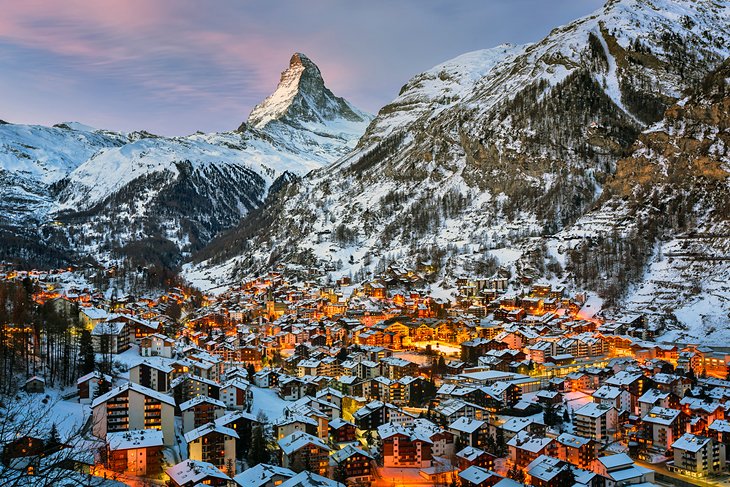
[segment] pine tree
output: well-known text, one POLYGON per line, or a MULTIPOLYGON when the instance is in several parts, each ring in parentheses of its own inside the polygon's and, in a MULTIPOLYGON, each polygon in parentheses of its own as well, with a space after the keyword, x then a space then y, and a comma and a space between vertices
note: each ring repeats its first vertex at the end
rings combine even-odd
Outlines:
POLYGON ((94 398, 97 398, 110 391, 111 389, 112 384, 104 378, 103 378, 98 382, 98 386, 96 389, 94 396, 94 398))
POLYGON ((253 364, 248 364, 247 369, 248 378, 250 382, 254 382, 253 381, 255 373, 255 368, 253 364))
POLYGON ((58 431, 56 423, 54 422, 51 427, 48 438, 47 443, 48 448, 50 449, 60 445, 61 443, 60 437, 58 431))
POLYGON ((95 369, 95 355, 92 343, 91 333, 85 329, 80 332, 81 334, 79 340, 79 351, 81 358, 80 367, 80 375, 83 376, 94 371, 95 369))
POLYGON ((248 460, 249 466, 254 466, 261 463, 268 463, 270 458, 269 452, 267 447, 267 443, 264 430, 264 426, 262 424, 258 424, 253 428, 251 445, 248 456, 248 460))

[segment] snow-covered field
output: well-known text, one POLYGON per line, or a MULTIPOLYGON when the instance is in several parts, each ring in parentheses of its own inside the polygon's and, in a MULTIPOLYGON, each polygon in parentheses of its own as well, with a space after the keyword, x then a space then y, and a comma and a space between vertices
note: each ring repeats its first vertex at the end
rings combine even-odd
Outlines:
POLYGON ((269 421, 279 418, 283 413, 284 409, 290 402, 282 399, 278 396, 275 390, 262 388, 252 385, 251 390, 253 394, 253 404, 252 413, 257 416, 261 411, 265 414, 269 421))

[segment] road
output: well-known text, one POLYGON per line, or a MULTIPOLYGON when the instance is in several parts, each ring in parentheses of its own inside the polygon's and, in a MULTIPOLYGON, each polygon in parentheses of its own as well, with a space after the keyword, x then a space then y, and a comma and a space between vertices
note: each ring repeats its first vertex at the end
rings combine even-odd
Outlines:
POLYGON ((728 480, 720 481, 713 479, 700 479, 687 477, 677 473, 668 471, 662 466, 646 463, 639 460, 635 460, 636 464, 643 467, 648 468, 664 476, 690 483, 702 487, 724 487, 728 485, 728 480))

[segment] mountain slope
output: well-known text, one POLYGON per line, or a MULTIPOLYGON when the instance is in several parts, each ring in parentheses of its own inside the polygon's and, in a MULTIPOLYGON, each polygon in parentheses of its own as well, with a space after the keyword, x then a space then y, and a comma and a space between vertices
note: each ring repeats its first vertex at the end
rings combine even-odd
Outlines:
POLYGON ((539 43, 522 47, 506 46, 448 62, 410 80, 395 101, 382 109, 354 150, 329 168, 310 174, 296 189, 197 256, 207 266, 222 265, 236 276, 256 271, 278 260, 338 268, 341 274, 380 267, 394 258, 433 259, 444 273, 452 273, 488 262, 493 250, 517 244, 524 238, 549 234, 571 225, 597 201, 604 185, 641 131, 660 119, 664 110, 730 54, 723 32, 728 22, 729 2, 677 0, 613 0, 596 13, 554 30, 539 43))
MULTIPOLYGON (((606 287, 597 282, 622 282, 628 286, 628 293, 617 308, 648 314, 651 323, 670 341, 712 343, 723 343, 730 339, 726 324, 730 314, 730 148, 730 59, 702 83, 697 92, 667 110, 664 119, 641 135, 630 157, 619 161, 616 175, 607 183, 602 205, 581 219, 576 226, 558 234, 557 241, 566 248, 578 248, 577 252, 590 252, 596 262, 604 263, 595 268, 583 264, 587 259, 578 258, 570 266, 573 273, 596 287, 606 287), (621 254, 635 254, 635 261, 627 262, 621 254)), ((604 289, 608 296, 624 297, 621 289, 604 289)))
POLYGON ((183 255, 199 248, 221 231, 234 225, 247 213, 262 205, 272 190, 315 169, 325 166, 352 148, 371 118, 331 92, 325 85, 318 68, 305 55, 295 55, 295 59, 306 60, 307 67, 290 79, 301 78, 292 88, 291 105, 276 113, 269 113, 267 123, 240 127, 234 132, 166 138, 143 132, 125 134, 100 131, 78 123, 62 124, 53 128, 6 124, 0 126, 0 183, 8 196, 0 206, 0 228, 14 243, 4 250, 0 245, 0 257, 17 258, 18 241, 39 242, 72 258, 87 255, 96 258, 120 257, 134 253, 139 247, 160 249, 156 258, 166 265, 177 265, 183 255), (302 105, 298 100, 325 100, 327 108, 320 117, 299 125, 291 122, 302 105))

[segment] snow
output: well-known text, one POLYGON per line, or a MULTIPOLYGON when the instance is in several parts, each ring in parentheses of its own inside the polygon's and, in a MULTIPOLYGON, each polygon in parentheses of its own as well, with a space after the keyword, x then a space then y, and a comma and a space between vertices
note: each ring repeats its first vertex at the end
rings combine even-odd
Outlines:
POLYGON ((280 417, 283 413, 285 407, 292 403, 279 397, 275 390, 262 388, 252 385, 250 389, 253 395, 253 400, 252 413, 256 416, 263 411, 270 422, 280 417))

